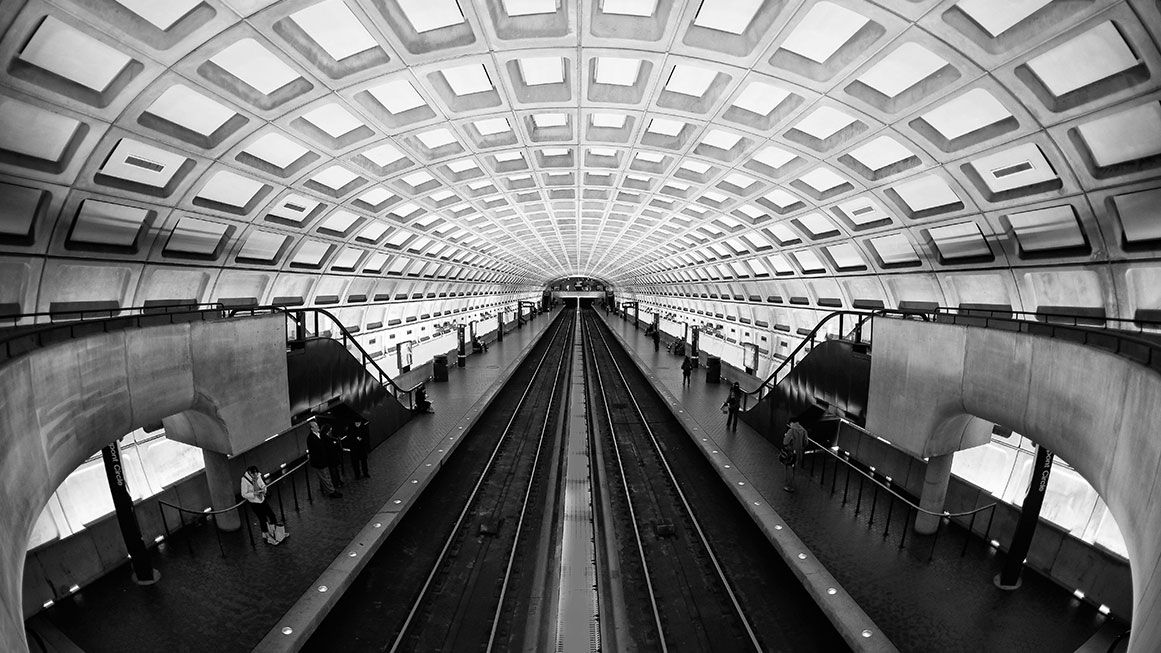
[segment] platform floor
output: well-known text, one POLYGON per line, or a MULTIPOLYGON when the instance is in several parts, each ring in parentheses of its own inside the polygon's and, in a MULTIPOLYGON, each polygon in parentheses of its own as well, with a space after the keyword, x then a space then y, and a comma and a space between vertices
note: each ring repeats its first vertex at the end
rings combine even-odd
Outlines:
MULTIPOLYGON (((153 560, 162 577, 155 586, 139 587, 131 582, 127 564, 36 616, 28 624, 31 651, 39 651, 36 632, 54 628, 89 653, 147 651, 212 651, 219 653, 251 650, 267 633, 371 518, 468 414, 482 410, 482 397, 524 357, 532 343, 550 324, 555 311, 506 334, 503 341, 492 343, 487 353, 470 355, 464 370, 452 366, 447 383, 426 383, 436 413, 416 417, 369 454, 370 479, 352 480, 349 474, 342 499, 325 499, 316 490, 313 502, 308 502, 300 475, 297 484, 300 512, 295 512, 290 488, 283 487, 282 496, 289 539, 276 548, 260 542, 252 549, 245 531, 222 533, 223 557, 211 524, 189 528, 156 548, 153 560)), ((278 498, 268 499, 277 513, 278 498)))
POLYGON ((711 438, 845 589, 901 651, 981 652, 1008 651, 1059 653, 1074 651, 1110 620, 1050 580, 1030 570, 1025 570, 1023 588, 1012 593, 999 590, 991 583, 1002 562, 1002 555, 973 537, 962 555, 965 533, 961 528, 944 528, 928 561, 934 539, 908 533, 904 549, 898 547, 906 513, 895 509, 887 539, 882 537, 886 505, 880 503, 873 527, 868 526, 868 501, 856 516, 853 500, 842 506, 841 488, 832 496, 829 476, 823 485, 800 471, 795 494, 783 492, 783 467, 778 463, 776 447, 743 422, 734 433, 727 431, 721 409, 729 384, 706 384, 703 367, 695 370, 691 387, 682 388, 681 359, 662 348, 655 353, 653 342, 628 321, 599 312, 658 380, 668 399, 700 425, 703 436, 711 438))

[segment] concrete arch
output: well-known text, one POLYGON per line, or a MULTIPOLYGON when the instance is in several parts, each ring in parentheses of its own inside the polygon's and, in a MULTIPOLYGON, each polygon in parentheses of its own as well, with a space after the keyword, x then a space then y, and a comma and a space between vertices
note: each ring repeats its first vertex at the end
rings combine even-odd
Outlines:
POLYGON ((1015 332, 947 324, 885 319, 876 321, 867 426, 873 432, 889 437, 895 446, 918 458, 945 454, 986 443, 992 422, 1004 425, 1055 451, 1089 482, 1111 510, 1127 545, 1133 581, 1133 610, 1130 652, 1161 651, 1161 482, 1161 438, 1156 436, 1161 419, 1161 373, 1108 351, 1060 339, 1015 332))
POLYGON ((254 318, 170 324, 100 333, 47 345, 0 367, 0 596, 0 651, 26 650, 21 599, 24 557, 34 524, 51 495, 75 468, 106 444, 137 428, 164 421, 168 437, 223 454, 240 453, 289 426, 284 316, 274 315, 254 318))

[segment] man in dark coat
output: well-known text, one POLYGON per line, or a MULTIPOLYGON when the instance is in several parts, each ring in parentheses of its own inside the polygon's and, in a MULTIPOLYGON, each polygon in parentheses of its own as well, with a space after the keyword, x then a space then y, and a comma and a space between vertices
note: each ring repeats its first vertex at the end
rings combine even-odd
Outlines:
POLYGON ((359 420, 351 426, 348 432, 347 441, 347 447, 350 453, 351 461, 354 472, 355 478, 370 478, 368 469, 369 439, 369 426, 367 420, 359 420))
POLYGON ((342 435, 339 429, 333 425, 327 425, 324 434, 324 442, 326 446, 326 458, 329 471, 333 482, 336 489, 342 488, 344 484, 342 476, 342 435))
POLYGON ((317 421, 312 421, 309 426, 310 432, 307 438, 308 455, 311 467, 315 469, 315 473, 319 480, 320 489, 324 495, 333 498, 343 497, 335 488, 331 475, 328 462, 327 444, 322 435, 321 430, 317 421))

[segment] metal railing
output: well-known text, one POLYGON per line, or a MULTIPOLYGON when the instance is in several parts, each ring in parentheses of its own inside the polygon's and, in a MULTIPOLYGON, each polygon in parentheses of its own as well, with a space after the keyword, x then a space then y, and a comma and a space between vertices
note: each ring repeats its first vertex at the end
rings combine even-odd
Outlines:
MULTIPOLYGON (((916 319, 1014 331, 1063 339, 1103 349, 1156 369, 1161 369, 1161 322, 1154 321, 1047 312, 1021 312, 1008 310, 937 307, 930 310, 896 309, 876 309, 868 311, 833 311, 821 319, 814 327, 766 378, 753 389, 743 388, 743 410, 751 397, 758 401, 782 379, 793 371, 802 358, 821 340, 836 338, 867 345, 871 344, 874 318, 901 319, 916 319), (828 333, 824 328, 838 320, 837 333, 828 333), (1148 330, 1159 331, 1155 335, 1148 330)), ((703 336, 712 337, 711 333, 703 331, 703 336)))
POLYGON ((1148 333, 1146 329, 1161 329, 1161 322, 1047 313, 1032 313, 995 310, 939 308, 929 313, 932 321, 1025 333, 1061 339, 1103 349, 1156 369, 1161 369, 1161 333, 1148 333), (1095 324, 1098 319, 1103 324, 1095 324))
MULTIPOLYGON (((171 540, 172 534, 165 512, 165 506, 178 512, 180 524, 179 531, 186 530, 186 514, 197 516, 190 525, 197 523, 197 519, 205 519, 237 510, 240 522, 245 525, 251 547, 256 549, 256 543, 250 521, 249 501, 243 498, 232 506, 216 510, 209 509, 193 510, 159 499, 158 506, 167 541, 171 540)), ((308 457, 305 451, 294 466, 287 469, 284 464, 275 477, 267 483, 267 493, 271 489, 276 489, 280 520, 285 524, 286 516, 282 490, 283 481, 291 478, 291 490, 295 513, 301 512, 297 486, 293 475, 300 470, 305 470, 305 485, 307 500, 313 503, 313 496, 310 485, 308 457)), ((226 553, 222 540, 220 528, 215 524, 214 530, 221 555, 225 557, 226 553)), ((186 541, 189 554, 195 555, 191 538, 187 532, 186 541)), ((273 475, 268 473, 263 475, 264 479, 273 475)))
POLYGON ((201 319, 216 319, 226 316, 226 307, 220 303, 164 306, 148 306, 67 311, 34 312, 0 317, 0 352, 6 360, 55 342, 98 333, 106 333, 126 328, 176 323, 181 316, 186 322, 191 315, 201 319), (34 323, 21 325, 20 322, 31 319, 34 323))
POLYGON ((46 324, 40 318, 48 318, 48 323, 53 324, 61 322, 106 319, 139 315, 162 315, 168 313, 183 313, 199 310, 222 310, 226 306, 220 302, 209 302, 207 303, 179 303, 125 307, 115 306, 100 308, 44 311, 0 315, 0 328, 4 328, 22 326, 18 323, 27 320, 33 320, 31 326, 46 324))
MULTIPOLYGON (((929 561, 933 559, 944 521, 950 522, 957 518, 968 521, 965 526, 969 536, 965 537, 960 553, 961 557, 965 554, 979 514, 989 510, 987 525, 982 536, 984 542, 989 542, 992 524, 999 501, 994 501, 970 510, 957 512, 927 510, 901 492, 901 488, 894 483, 892 476, 880 472, 873 466, 865 465, 853 459, 849 451, 842 450, 837 444, 829 446, 807 436, 808 450, 803 452, 803 460, 809 453, 810 465, 808 472, 812 480, 815 476, 817 453, 823 453, 819 480, 820 486, 826 487, 827 460, 835 461, 831 467, 831 497, 838 491, 837 481, 840 474, 840 463, 846 470, 842 491, 842 506, 846 505, 850 499, 852 471, 858 484, 854 499, 856 516, 863 508, 865 486, 869 481, 872 491, 868 528, 873 526, 879 501, 880 490, 886 495, 888 503, 882 538, 887 539, 896 502, 901 503, 907 512, 898 547, 902 549, 906 544, 908 527, 920 513, 939 518, 928 556, 929 561)), ((841 426, 846 426, 872 438, 883 439, 854 422, 842 417, 834 417, 832 421, 841 426)), ((805 466, 801 460, 798 466, 805 466)))
POLYGON ((414 394, 421 383, 417 383, 407 389, 401 386, 381 367, 377 361, 358 341, 333 313, 325 309, 315 307, 309 308, 292 308, 277 306, 237 308, 227 312, 231 317, 246 314, 252 315, 267 314, 279 312, 285 314, 289 327, 293 327, 293 338, 288 328, 287 342, 288 350, 296 342, 301 342, 311 338, 327 338, 340 342, 354 356, 359 359, 364 369, 375 376, 377 381, 402 403, 402 395, 407 397, 406 405, 410 409, 414 409, 414 394), (330 325, 323 322, 320 327, 320 316, 330 321, 330 325), (329 330, 330 335, 322 335, 329 330), (328 330, 321 327, 333 327, 328 330))
POLYGON ((860 344, 870 345, 873 334, 873 321, 874 317, 926 318, 908 311, 890 311, 883 308, 869 312, 847 311, 832 311, 815 325, 811 331, 804 335, 799 343, 773 371, 753 389, 742 388, 743 409, 745 409, 748 398, 752 396, 757 403, 769 392, 774 389, 779 381, 793 372, 801 359, 821 340, 836 338, 860 344), (830 334, 824 328, 837 321, 837 332, 830 334))

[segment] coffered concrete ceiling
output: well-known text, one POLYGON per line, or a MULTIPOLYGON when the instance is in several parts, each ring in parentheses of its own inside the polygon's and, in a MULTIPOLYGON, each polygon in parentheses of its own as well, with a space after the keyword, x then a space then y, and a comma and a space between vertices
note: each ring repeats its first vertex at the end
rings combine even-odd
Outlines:
POLYGON ((184 299, 364 298, 391 282, 383 298, 527 291, 555 278, 588 274, 644 296, 769 301, 783 295, 865 306, 913 301, 1089 309, 1120 316, 1151 315, 1161 304, 1156 258, 1161 242, 1160 10, 1157 0, 766 0, 165 0, 5 0, 0 12, 0 276, 0 302, 11 312, 95 300, 109 287, 121 305, 184 299))

